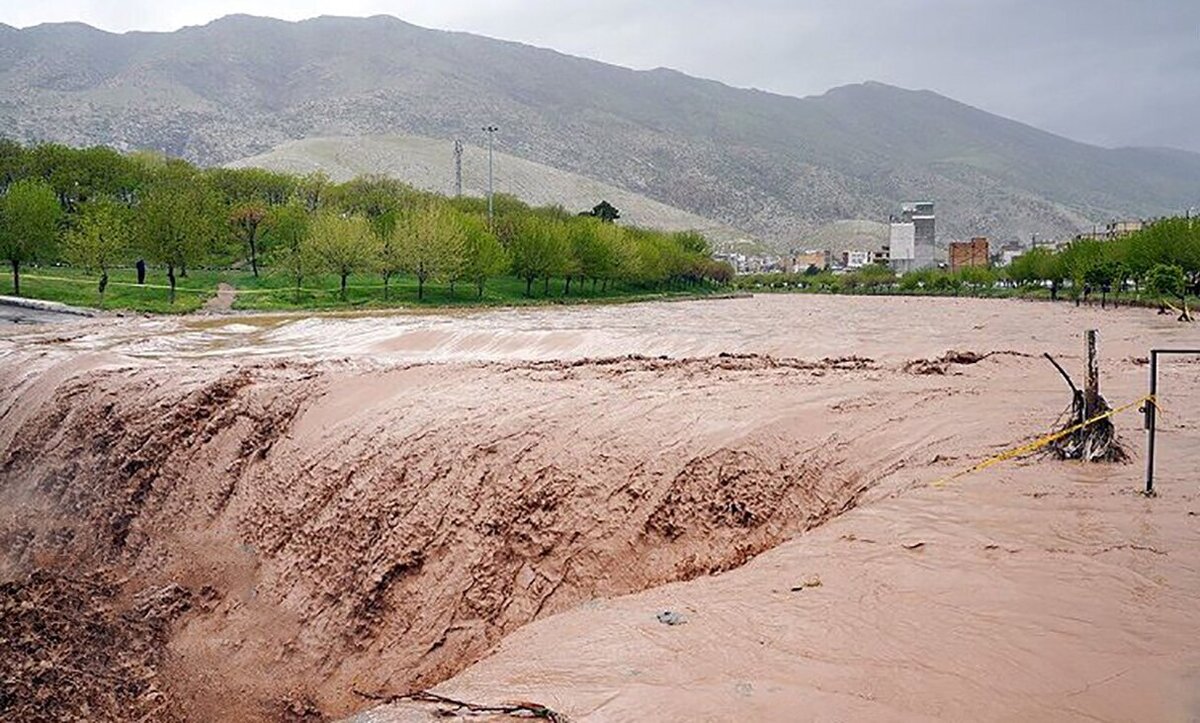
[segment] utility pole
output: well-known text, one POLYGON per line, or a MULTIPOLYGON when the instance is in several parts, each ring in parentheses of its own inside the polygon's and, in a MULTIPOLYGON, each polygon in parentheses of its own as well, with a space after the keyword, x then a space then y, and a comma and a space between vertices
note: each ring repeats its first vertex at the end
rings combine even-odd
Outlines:
POLYGON ((455 176, 455 197, 461 197, 462 193, 462 166, 463 144, 460 139, 455 139, 454 144, 455 176))
POLYGON ((493 125, 487 125, 481 129, 488 134, 488 215, 489 229, 494 229, 494 223, 493 218, 494 214, 493 197, 493 144, 494 134, 500 129, 493 125))

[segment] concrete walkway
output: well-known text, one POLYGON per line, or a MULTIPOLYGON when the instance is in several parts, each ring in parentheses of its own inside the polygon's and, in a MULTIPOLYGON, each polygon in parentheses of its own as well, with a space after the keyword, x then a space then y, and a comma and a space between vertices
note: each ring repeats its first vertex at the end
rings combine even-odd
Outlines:
POLYGON ((97 315, 94 310, 79 308, 55 302, 11 296, 0 296, 0 325, 9 324, 43 324, 78 320, 97 315))

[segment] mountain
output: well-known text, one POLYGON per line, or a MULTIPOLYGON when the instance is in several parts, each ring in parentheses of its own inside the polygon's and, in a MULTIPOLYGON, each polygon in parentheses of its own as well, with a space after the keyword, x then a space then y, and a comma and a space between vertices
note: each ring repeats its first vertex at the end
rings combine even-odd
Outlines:
POLYGON ((79 24, 0 29, 0 130, 21 139, 155 148, 214 165, 261 153, 292 139, 401 133, 480 141, 482 124, 498 124, 497 148, 518 157, 611 184, 784 245, 803 245, 804 237, 826 223, 843 219, 885 220, 904 200, 931 199, 938 203, 939 233, 947 236, 1060 237, 1116 216, 1176 213, 1200 200, 1200 154, 1164 149, 1103 149, 1067 140, 930 93, 865 82, 804 99, 741 89, 663 69, 635 71, 525 45, 466 34, 423 29, 390 17, 354 18, 324 17, 296 23, 234 15, 205 25, 167 33, 110 34, 79 24))
MULTIPOLYGON (((454 142, 412 135, 313 138, 287 142, 266 153, 229 163, 229 167, 254 167, 303 174, 322 169, 335 181, 344 181, 362 175, 385 175, 402 180, 415 187, 448 195, 455 193, 454 142)), ((717 243, 743 237, 745 233, 635 193, 589 178, 496 151, 493 158, 495 192, 511 194, 532 205, 559 205, 571 211, 587 210, 606 199, 620 210, 622 223, 666 230, 698 230, 717 243)), ((462 161, 464 195, 486 195, 488 177, 486 148, 464 143, 462 161)))

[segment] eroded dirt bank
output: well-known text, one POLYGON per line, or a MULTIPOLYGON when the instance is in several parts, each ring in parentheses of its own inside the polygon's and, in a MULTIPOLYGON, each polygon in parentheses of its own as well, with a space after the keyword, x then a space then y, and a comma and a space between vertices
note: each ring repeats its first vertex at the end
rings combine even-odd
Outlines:
MULTIPOLYGON (((64 676, 70 646, 51 654, 28 642, 3 659, 40 665, 50 680, 121 681, 119 705, 160 717, 276 719, 343 715, 368 707, 352 690, 395 693, 452 679, 441 689, 477 699, 538 699, 581 719, 628 720, 651 705, 667 719, 787 718, 800 698, 831 714, 954 716, 997 692, 975 682, 1048 656, 1064 686, 1093 680, 1070 640, 1089 636, 1114 657, 1144 656, 1176 684, 1188 664, 1180 637, 1198 629, 1195 613, 1181 602, 1200 588, 1185 551, 1197 541, 1195 516, 1162 517, 1163 497, 1133 511, 1134 465, 1075 481, 1061 465, 1021 467, 1020 506, 998 476, 990 497, 937 496, 919 486, 987 451, 1045 428, 1066 401, 1057 376, 1035 353, 1078 357, 1078 328, 1101 327, 1111 397, 1122 401, 1145 384, 1137 353, 1180 331, 1144 313, 1077 314, 1049 305, 935 302, 937 316, 914 333, 879 322, 890 300, 857 300, 833 338, 817 323, 845 310, 803 298, 714 302, 454 319, 205 325, 154 320, 140 328, 106 323, 10 338, 0 362, 0 534, 7 599, 44 606, 82 585, 103 586, 102 607, 55 624, 89 630, 125 629, 130 635, 99 637, 128 654, 64 676), (913 359, 941 360, 959 337, 976 352, 1017 351, 916 374, 913 359), (1043 584, 1059 606, 1086 596, 1078 623, 1028 615, 1043 584), (1077 548, 1136 570, 1131 578, 1078 573, 1077 548), (975 665, 919 679, 914 671, 941 669, 934 657, 979 651, 975 665), (1151 620, 1139 636, 1094 637, 1132 614, 1151 620), (685 611, 689 623, 667 628, 652 618, 659 606, 685 611), (990 600, 990 615, 963 614, 974 595, 990 600), (963 539, 962 554, 940 557, 951 539, 963 539), (1099 597, 1089 591, 1096 579, 1113 589, 1099 597), (513 631, 493 657, 469 667, 513 631), (811 574, 823 585, 790 590, 811 574), (985 640, 1008 635, 1014 640, 986 649, 985 640), (944 681, 968 691, 948 699, 944 681), (689 579, 631 597, 609 598, 689 579)), ((1179 479, 1192 434, 1181 419, 1175 445, 1164 445, 1166 480, 1179 479)), ((1107 699, 1087 688, 1072 698, 1086 712, 1107 699)), ((1186 375, 1174 374, 1181 402, 1200 391, 1186 375)), ((29 691, 5 691, 5 704, 27 704, 29 691)))
POLYGON ((20 398, 17 407, 33 407, 11 437, 3 464, 5 517, 0 535, 12 572, 47 564, 83 573, 102 568, 125 579, 129 595, 175 583, 204 600, 178 619, 171 644, 181 676, 169 687, 192 713, 246 704, 245 717, 272 713, 255 705, 297 700, 326 714, 347 713, 358 703, 351 690, 404 690, 436 683, 479 657, 495 640, 530 620, 583 601, 736 567, 763 550, 850 507, 866 487, 863 465, 848 467, 828 434, 798 439, 761 411, 780 384, 818 392, 817 379, 858 373, 859 363, 762 367, 759 359, 708 359, 684 362, 642 360, 483 366, 412 366, 368 373, 317 363, 157 369, 117 367, 82 371, 54 388, 45 399, 20 398))

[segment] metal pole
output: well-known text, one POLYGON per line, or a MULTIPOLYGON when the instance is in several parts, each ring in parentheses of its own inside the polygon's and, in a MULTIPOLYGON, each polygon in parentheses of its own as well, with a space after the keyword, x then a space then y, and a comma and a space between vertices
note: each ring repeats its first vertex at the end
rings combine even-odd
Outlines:
POLYGON ((454 142, 455 176, 455 197, 462 197, 462 158, 464 147, 461 140, 457 139, 454 142))
POLYGON ((488 135, 489 142, 488 149, 488 215, 489 229, 494 228, 493 175, 493 144, 494 134, 499 128, 493 125, 489 125, 482 128, 488 135))
POLYGON ((1148 433, 1146 485, 1145 490, 1146 496, 1155 496, 1154 481, 1157 401, 1157 364, 1159 355, 1200 355, 1200 348, 1196 349, 1150 349, 1150 375, 1149 398, 1143 408, 1145 412, 1145 427, 1148 433))
POLYGON ((1145 492, 1146 496, 1154 496, 1153 482, 1155 455, 1157 388, 1157 366, 1158 350, 1150 350, 1150 399, 1146 400, 1145 407, 1145 424, 1148 434, 1146 481, 1145 492))

